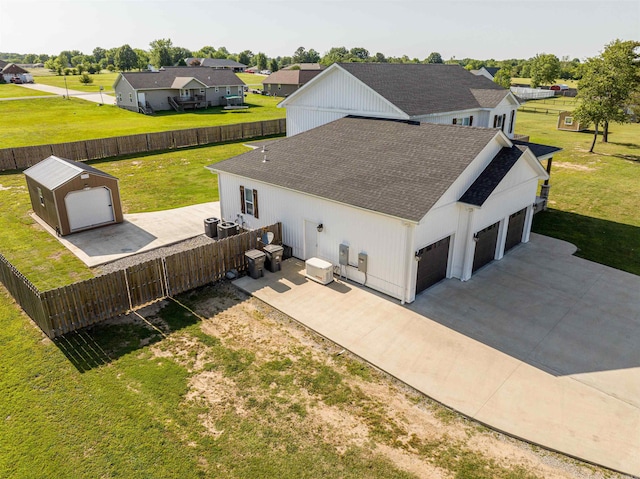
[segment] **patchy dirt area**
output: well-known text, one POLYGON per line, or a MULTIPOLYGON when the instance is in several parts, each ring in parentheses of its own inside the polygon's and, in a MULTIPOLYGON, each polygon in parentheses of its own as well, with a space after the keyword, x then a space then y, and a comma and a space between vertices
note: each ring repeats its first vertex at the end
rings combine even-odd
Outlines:
POLYGON ((572 163, 564 162, 554 162, 553 167, 572 170, 577 171, 583 171, 587 172, 591 171, 595 171, 597 168, 589 166, 572 163))
MULTIPOLYGON (((320 441, 342 455, 354 448, 372 456, 383 458, 405 472, 421 478, 483 477, 527 478, 620 478, 625 477, 539 448, 495 432, 440 405, 369 365, 260 301, 244 294, 228 283, 221 283, 178 298, 178 303, 165 301, 141 311, 141 315, 158 330, 169 331, 171 321, 163 314, 166 307, 181 308, 177 315, 193 316, 192 329, 170 331, 163 339, 149 346, 155 357, 170 358, 186 368, 191 375, 184 403, 202 410, 198 417, 206 435, 217 441, 230 432, 229 416, 281 430, 299 439, 298 448, 305 440, 320 441)), ((282 443, 282 449, 294 446, 282 443)))

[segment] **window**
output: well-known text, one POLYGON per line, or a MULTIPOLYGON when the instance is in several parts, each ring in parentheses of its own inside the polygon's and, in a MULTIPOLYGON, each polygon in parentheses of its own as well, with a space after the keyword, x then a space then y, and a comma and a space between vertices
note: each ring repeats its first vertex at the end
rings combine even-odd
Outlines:
POLYGON ((453 119, 453 123, 454 125, 471 126, 472 124, 472 118, 474 117, 463 117, 461 118, 455 118, 453 119))
POLYGON ((181 89, 180 92, 180 97, 184 98, 188 98, 190 95, 190 91, 187 89, 181 89))
POLYGON ((257 219, 259 218, 258 211, 258 193, 255 189, 245 188, 244 186, 240 186, 241 212, 244 214, 252 215, 257 219))
POLYGON ((564 118, 564 124, 568 126, 572 126, 573 124, 573 118, 569 116, 564 118))
POLYGON ((203 95, 205 94, 205 89, 203 88, 200 89, 200 94, 203 95))
POLYGON ((215 93, 218 93, 219 92, 219 88, 217 85, 215 88, 215 93))
POLYGON ((278 90, 281 90, 281 84, 278 84, 278 90))
POLYGON ((226 94, 229 95, 231 94, 231 90, 229 86, 227 86, 226 90, 226 94))
POLYGON ((122 94, 120 91, 118 94, 118 102, 122 102, 122 94))
POLYGON ((130 102, 133 102, 133 93, 130 92, 129 94, 129 98, 130 102))
POLYGON ((41 206, 45 207, 45 203, 42 191, 40 187, 37 187, 37 191, 39 199, 41 206))
POLYGON ((493 128, 502 128, 503 126, 503 122, 504 116, 502 115, 495 115, 494 118, 493 128))

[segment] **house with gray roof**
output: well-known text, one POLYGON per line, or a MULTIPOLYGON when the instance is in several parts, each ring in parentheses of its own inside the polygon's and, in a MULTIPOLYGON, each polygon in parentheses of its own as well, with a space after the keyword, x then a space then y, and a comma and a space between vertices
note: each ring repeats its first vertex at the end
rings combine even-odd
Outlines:
POLYGON ((293 93, 316 76, 322 72, 322 69, 282 69, 271 74, 262 80, 263 90, 272 96, 287 97, 293 93))
POLYGON ((192 67, 204 67, 216 69, 223 69, 230 70, 234 72, 244 72, 247 67, 247 65, 238 62, 234 60, 227 59, 207 58, 187 58, 185 61, 186 65, 192 67))
POLYGON ((492 81, 494 80, 495 76, 500 69, 499 67, 481 67, 480 69, 476 70, 469 70, 475 75, 479 75, 483 76, 492 81))
POLYGON ((218 175, 222 217, 228 221, 237 221, 246 227, 256 228, 280 221, 283 226, 283 242, 295 257, 306 260, 316 256, 331 263, 343 276, 405 302, 412 302, 417 294, 446 277, 467 280, 479 269, 529 238, 539 181, 549 178, 536 156, 526 144, 514 144, 501 129, 346 116, 207 167, 218 175), (364 257, 367 265, 364 271, 359 260, 364 257))
POLYGON ((245 83, 241 80, 230 69, 220 69, 185 67, 166 67, 156 72, 123 72, 119 74, 114 84, 117 105, 122 108, 137 112, 146 113, 162 110, 170 110, 183 111, 187 109, 202 108, 242 103, 245 83))
POLYGON ((278 105, 287 109, 287 135, 291 136, 348 115, 352 115, 465 126, 500 128, 507 137, 513 138, 517 111, 519 104, 513 93, 482 76, 476 76, 458 65, 436 64, 343 63, 334 63, 278 105))

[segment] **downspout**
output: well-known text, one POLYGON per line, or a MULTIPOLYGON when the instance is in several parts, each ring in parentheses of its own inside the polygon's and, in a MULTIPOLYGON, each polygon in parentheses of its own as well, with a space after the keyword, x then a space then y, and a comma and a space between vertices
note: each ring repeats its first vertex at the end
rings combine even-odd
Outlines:
POLYGON ((403 296, 401 301, 401 305, 405 304, 408 297, 409 297, 409 293, 408 289, 411 283, 411 275, 412 269, 411 267, 414 255, 413 256, 411 236, 410 234, 412 225, 409 223, 404 223, 405 229, 405 254, 407 255, 407 259, 404 262, 404 269, 405 267, 404 275, 403 296))

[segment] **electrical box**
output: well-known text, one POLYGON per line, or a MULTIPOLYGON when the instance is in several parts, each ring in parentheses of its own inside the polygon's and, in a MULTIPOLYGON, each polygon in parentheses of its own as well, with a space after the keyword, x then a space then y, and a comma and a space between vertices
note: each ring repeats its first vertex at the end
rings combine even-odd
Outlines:
POLYGON ((349 257, 349 246, 345 244, 340 244, 339 249, 339 265, 346 266, 348 265, 349 257))
POLYGON ((368 255, 365 253, 359 253, 358 258, 358 271, 365 273, 367 273, 367 265, 368 255))

